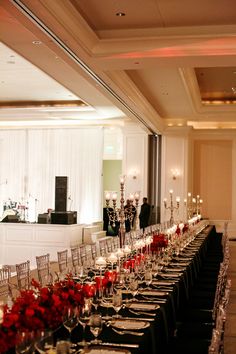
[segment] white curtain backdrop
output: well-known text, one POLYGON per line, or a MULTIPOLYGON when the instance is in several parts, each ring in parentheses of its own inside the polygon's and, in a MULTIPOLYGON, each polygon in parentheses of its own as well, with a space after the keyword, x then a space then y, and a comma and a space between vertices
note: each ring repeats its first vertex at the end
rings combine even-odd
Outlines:
POLYGON ((94 128, 60 129, 39 129, 5 130, 0 130, 0 209, 0 216, 5 204, 9 204, 9 200, 15 201, 18 205, 22 204, 28 206, 26 213, 26 218, 30 221, 35 221, 38 213, 46 212, 48 208, 54 209, 55 205, 55 176, 68 176, 68 193, 67 210, 76 210, 78 213, 78 223, 92 223, 90 222, 101 220, 102 200, 102 168, 103 146, 103 129, 99 127, 94 128))

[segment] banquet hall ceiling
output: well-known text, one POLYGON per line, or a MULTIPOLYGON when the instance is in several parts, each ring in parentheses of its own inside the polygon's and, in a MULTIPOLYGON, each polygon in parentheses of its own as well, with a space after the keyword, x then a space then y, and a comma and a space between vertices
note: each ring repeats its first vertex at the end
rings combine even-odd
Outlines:
MULTIPOLYGON (((161 132, 169 126, 192 126, 197 129, 208 128, 236 128, 236 8, 233 0, 212 0, 206 1, 176 0, 38 0, 0 0, 0 41, 32 63, 53 79, 56 89, 46 85, 47 91, 38 86, 38 100, 48 101, 57 100, 66 105, 64 101, 72 101, 78 107, 78 112, 66 116, 75 119, 102 119, 113 118, 113 122, 121 122, 125 117, 139 122, 152 132, 161 132)), ((35 99, 30 91, 26 91, 28 79, 21 89, 21 97, 15 91, 15 96, 7 99, 16 102, 20 100, 28 104, 35 99)), ((0 87, 0 103, 5 101, 3 83, 0 87)), ((3 120, 3 113, 4 106, 0 108, 0 120, 3 120)), ((15 76, 17 77, 17 68, 15 64, 15 76)), ((62 119, 64 113, 58 113, 62 119)), ((6 119, 11 119, 5 114, 6 119)))

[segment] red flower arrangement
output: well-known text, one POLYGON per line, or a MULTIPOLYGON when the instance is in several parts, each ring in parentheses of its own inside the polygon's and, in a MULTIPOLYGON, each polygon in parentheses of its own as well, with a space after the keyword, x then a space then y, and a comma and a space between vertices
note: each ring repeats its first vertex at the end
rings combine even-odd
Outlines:
POLYGON ((4 353, 16 344, 16 335, 18 331, 27 331, 31 332, 46 329, 55 329, 62 323, 62 319, 65 309, 74 306, 81 306, 84 302, 84 297, 88 295, 86 287, 74 281, 69 277, 68 279, 55 283, 47 287, 41 287, 34 279, 32 282, 33 290, 29 290, 21 291, 20 296, 17 297, 11 309, 9 309, 6 305, 3 310, 3 320, 0 326, 0 353, 4 353))
POLYGON ((158 251, 162 248, 166 248, 168 245, 168 240, 166 235, 162 233, 160 234, 154 234, 153 237, 153 242, 151 244, 151 252, 160 252, 158 251))

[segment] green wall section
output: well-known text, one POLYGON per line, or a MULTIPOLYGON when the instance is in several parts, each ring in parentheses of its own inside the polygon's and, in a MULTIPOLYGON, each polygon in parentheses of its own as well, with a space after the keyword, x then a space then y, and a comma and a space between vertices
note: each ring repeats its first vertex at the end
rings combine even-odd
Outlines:
MULTIPOLYGON (((103 160, 103 191, 115 191, 119 194, 117 199, 119 202, 120 196, 120 187, 119 178, 122 173, 122 160, 103 160)), ((105 203, 104 192, 103 194, 103 201, 105 207, 105 203)))

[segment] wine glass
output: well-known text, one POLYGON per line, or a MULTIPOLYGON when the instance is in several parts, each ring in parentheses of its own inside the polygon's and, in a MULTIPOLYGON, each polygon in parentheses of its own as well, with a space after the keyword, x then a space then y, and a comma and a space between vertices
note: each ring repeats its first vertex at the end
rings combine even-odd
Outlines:
POLYGON ((40 354, 44 354, 45 353, 51 349, 53 349, 53 336, 51 331, 39 331, 41 332, 37 335, 37 339, 35 344, 35 348, 40 354))
POLYGON ((33 347, 33 337, 31 332, 21 332, 17 333, 16 345, 15 348, 16 354, 22 354, 29 353, 31 350, 32 345, 33 347))
POLYGON ((77 310, 78 309, 74 308, 69 307, 65 312, 63 319, 63 323, 64 327, 68 330, 70 337, 70 342, 71 340, 71 334, 74 328, 78 325, 77 310))
POLYGON ((87 346, 88 342, 87 344, 85 337, 85 332, 86 326, 88 323, 90 318, 91 312, 91 304, 86 302, 85 302, 84 306, 81 309, 79 318, 79 322, 81 325, 83 329, 83 332, 82 341, 78 343, 78 345, 85 346, 87 346))
POLYGON ((70 342, 63 340, 61 340, 56 343, 56 354, 69 354, 71 353, 70 348, 71 348, 70 343, 70 342))
POLYGON ((147 286, 147 289, 150 289, 150 285, 152 282, 152 272, 149 268, 147 271, 146 269, 144 276, 144 280, 147 286))
POLYGON ((122 293, 123 292, 119 291, 118 292, 113 294, 113 307, 116 313, 117 314, 112 317, 118 318, 121 317, 118 313, 122 307, 122 293))
POLYGON ((138 280, 136 279, 134 279, 130 282, 129 287, 133 297, 132 301, 136 300, 135 299, 136 294, 137 296, 138 290, 138 280))
POLYGON ((100 341, 102 340, 98 340, 98 337, 102 330, 103 323, 101 314, 96 313, 96 314, 91 315, 89 322, 90 330, 94 336, 96 338, 90 342, 92 343, 90 344, 94 344, 96 345, 102 342, 100 341))

